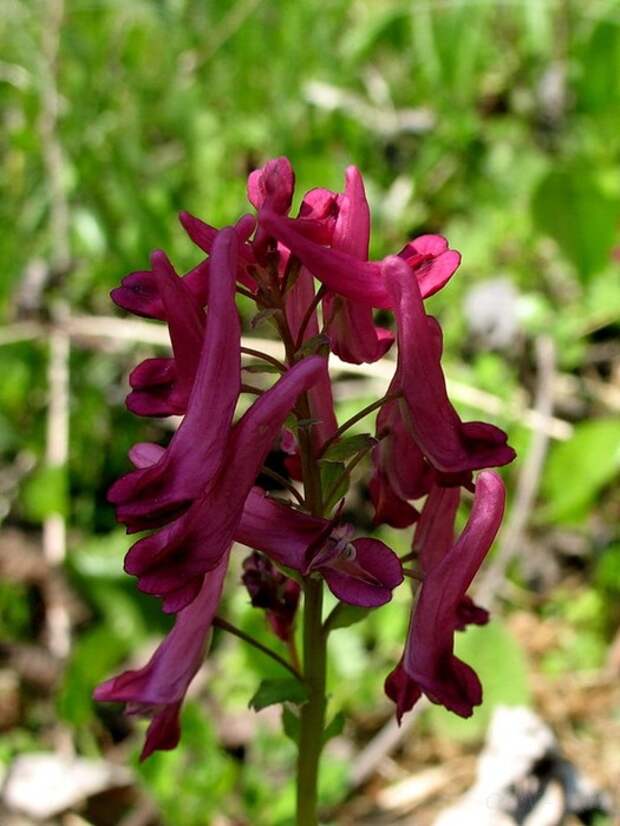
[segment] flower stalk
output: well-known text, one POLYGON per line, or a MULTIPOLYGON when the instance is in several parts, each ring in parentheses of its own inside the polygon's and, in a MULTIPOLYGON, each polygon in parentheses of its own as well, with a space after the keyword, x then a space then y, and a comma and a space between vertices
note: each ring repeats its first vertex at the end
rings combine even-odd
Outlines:
POLYGON ((317 826, 319 766, 325 728, 327 637, 322 630, 323 582, 308 576, 304 585, 304 610, 303 614, 304 632, 304 677, 308 690, 308 701, 301 706, 297 772, 297 826, 317 826))

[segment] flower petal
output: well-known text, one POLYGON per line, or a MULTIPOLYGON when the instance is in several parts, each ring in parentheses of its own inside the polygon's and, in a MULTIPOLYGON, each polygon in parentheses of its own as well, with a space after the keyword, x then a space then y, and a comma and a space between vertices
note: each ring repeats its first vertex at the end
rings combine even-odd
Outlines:
POLYGON ((474 671, 453 654, 455 629, 462 627, 462 616, 459 612, 467 590, 492 544, 502 519, 505 497, 504 487, 500 477, 492 471, 485 471, 478 476, 473 507, 464 530, 454 545, 432 569, 425 573, 419 596, 411 621, 403 662, 405 672, 433 702, 443 705, 461 716, 467 717, 473 713, 473 707, 481 702, 482 694, 480 683, 474 671))
POLYGON ((431 489, 423 508, 413 538, 412 549, 418 553, 421 567, 424 574, 431 572, 436 567, 450 550, 454 542, 454 524, 460 500, 460 489, 441 487, 435 484, 431 489))
MULTIPOLYGON (((348 253, 337 249, 329 249, 304 236, 298 219, 290 219, 277 214, 265 206, 259 213, 259 224, 267 233, 285 245, 313 274, 335 293, 358 302, 377 308, 390 308, 393 304, 393 298, 387 289, 379 262, 363 261, 348 253)), ((435 257, 429 253, 417 253, 407 259, 409 274, 417 280, 423 297, 433 294, 445 284, 460 263, 460 255, 453 251, 446 251, 435 257)))
POLYGON ((419 517, 418 511, 406 501, 400 498, 392 488, 386 475, 381 469, 377 468, 369 484, 369 492, 375 511, 373 522, 375 525, 386 524, 398 529, 402 529, 414 523, 419 517))
MULTIPOLYGON (((303 360, 293 367, 252 405, 231 431, 220 471, 208 485, 203 493, 180 518, 134 544, 126 556, 125 567, 128 572, 138 576, 140 589, 163 597, 181 588, 188 577, 195 577, 215 567, 229 547, 238 528, 245 503, 261 467, 287 416, 300 394, 308 390, 326 369, 324 360, 316 355, 303 360)), ((169 601, 164 600, 164 610, 171 610, 169 601)))
MULTIPOLYGON (((167 320, 165 308, 158 289, 156 277, 154 271, 135 271, 124 277, 121 282, 121 286, 112 290, 110 294, 112 299, 118 306, 139 316, 158 319, 163 321, 167 320)), ((209 272, 209 261, 207 258, 182 277, 182 282, 192 296, 199 307, 204 307, 207 300, 209 272)))
POLYGON ((379 540, 368 538, 359 538, 351 543, 355 550, 355 560, 350 560, 337 558, 319 568, 333 594, 343 601, 355 605, 372 608, 382 605, 391 600, 393 589, 403 582, 402 566, 398 557, 389 547, 379 540))
POLYGON ((401 724, 403 715, 412 709, 415 704, 422 695, 421 689, 416 682, 405 671, 401 660, 394 670, 389 674, 385 681, 384 686, 385 693, 396 705, 396 715, 399 726, 401 724))
POLYGON ((409 425, 413 436, 424 454, 438 471, 453 473, 506 464, 514 459, 515 453, 506 443, 506 434, 494 426, 475 422, 463 424, 448 398, 443 374, 440 363, 441 351, 440 329, 434 318, 426 315, 417 281, 411 278, 408 266, 398 257, 387 258, 383 267, 386 283, 392 296, 397 319, 399 352, 398 369, 400 384, 411 414, 409 425))
POLYGON ((218 470, 222 459, 229 427, 240 390, 240 324, 234 300, 234 282, 238 242, 233 229, 221 231, 215 244, 212 259, 207 327, 196 375, 188 404, 187 414, 159 462, 149 467, 136 470, 118 480, 110 489, 108 499, 117 506, 117 518, 134 531, 152 526, 180 508, 188 505, 218 470))
POLYGON ((293 169, 288 158, 281 156, 267 162, 262 168, 254 170, 248 177, 247 188, 248 201, 258 210, 266 204, 278 214, 288 214, 291 204, 295 182, 295 178, 293 169))
POLYGON ((142 755, 143 760, 157 749, 172 749, 177 745, 180 734, 178 718, 181 705, 188 688, 203 661, 209 633, 219 602, 228 563, 228 554, 215 569, 204 577, 200 590, 194 601, 178 614, 173 628, 146 665, 138 670, 125 672, 118 676, 99 685, 94 692, 94 698, 99 701, 112 702, 123 702, 147 712, 150 708, 154 713, 153 721, 149 727, 142 755))

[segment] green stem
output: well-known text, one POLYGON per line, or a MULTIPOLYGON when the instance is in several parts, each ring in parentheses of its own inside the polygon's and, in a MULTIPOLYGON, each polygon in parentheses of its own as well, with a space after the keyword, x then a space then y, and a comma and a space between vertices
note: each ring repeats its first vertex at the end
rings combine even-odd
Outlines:
MULTIPOLYGON (((297 826, 318 826, 318 786, 320 755, 322 750, 325 724, 326 690, 327 636, 322 629, 323 581, 309 576, 303 579, 304 598, 303 611, 303 676, 308 692, 308 700, 300 707, 300 719, 297 770, 297 826)), ((308 428, 300 428, 298 439, 304 486, 304 497, 307 510, 315 516, 322 516, 322 491, 320 469, 314 449, 311 432, 308 428)), ((296 359, 296 348, 284 312, 278 322, 288 364, 294 366, 296 359)), ((297 407, 300 418, 311 419, 308 393, 301 395, 297 407)))
POLYGON ((326 683, 326 637, 323 633, 322 624, 323 585, 321 580, 308 577, 304 587, 304 676, 309 694, 308 701, 301 707, 297 783, 297 826, 318 826, 318 818, 317 814, 319 766, 324 734, 326 699, 325 691, 326 683))
POLYGON ((296 351, 302 346, 305 333, 309 323, 320 302, 328 290, 326 288, 323 284, 314 297, 306 312, 299 328, 295 345, 296 351))
POLYGON ((240 349, 242 354, 251 355, 268 363, 277 368, 279 372, 283 373, 287 371, 287 366, 277 359, 261 351, 251 348, 242 346, 240 349))
MULTIPOLYGON (((301 706, 297 772, 297 826, 318 826, 318 788, 319 770, 325 724, 326 689, 327 638, 322 629, 323 581, 309 576, 304 578, 303 655, 303 673, 308 692, 308 701, 301 706)), ((310 430, 302 428, 299 434, 300 452, 303 474, 305 499, 308 510, 314 515, 321 516, 323 498, 319 465, 315 457, 310 430)), ((310 417, 309 397, 304 394, 298 403, 303 417, 310 417)))
POLYGON ((282 486, 282 488, 288 490, 297 500, 302 507, 306 505, 303 497, 295 487, 284 477, 270 468, 263 466, 261 469, 261 473, 266 476, 267 476, 282 486))
POLYGON ((388 402, 398 399, 402 395, 401 391, 396 393, 388 394, 367 406, 341 425, 329 439, 323 444, 320 455, 323 456, 331 445, 339 439, 345 432, 359 421, 388 402))
POLYGON ((222 629, 244 641, 274 660, 294 675, 298 680, 303 681, 302 676, 297 669, 277 653, 237 627, 217 615, 212 622, 213 626, 222 629))

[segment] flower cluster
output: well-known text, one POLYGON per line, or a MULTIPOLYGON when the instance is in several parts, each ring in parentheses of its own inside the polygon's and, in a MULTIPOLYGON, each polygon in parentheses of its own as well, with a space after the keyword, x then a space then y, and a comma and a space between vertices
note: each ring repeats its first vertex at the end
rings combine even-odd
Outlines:
POLYGON ((465 594, 498 531, 504 504, 503 482, 489 468, 508 464, 515 456, 502 430, 482 422, 463 422, 448 399, 441 363, 442 333, 436 319, 426 313, 423 300, 445 286, 461 261, 442 236, 426 235, 409 242, 397 255, 369 261, 370 214, 360 171, 348 167, 342 194, 319 188, 305 194, 296 217, 289 217, 295 179, 288 159, 278 158, 248 176, 248 197, 257 215, 245 215, 233 226, 219 230, 184 212, 180 216, 185 231, 207 257, 186 275, 179 276, 163 251, 153 253, 150 269, 129 274, 111 296, 119 306, 138 315, 167 322, 173 355, 141 362, 130 375, 129 409, 140 416, 183 416, 168 446, 140 442, 129 451, 134 470, 115 482, 108 495, 128 533, 143 532, 126 555, 125 571, 137 577, 138 589, 161 598, 164 611, 175 614, 175 626, 145 667, 113 678, 95 689, 96 699, 125 702, 128 712, 152 716, 142 756, 178 743, 180 706, 207 648, 234 542, 253 550, 243 566, 243 578, 254 605, 264 608, 271 626, 281 639, 290 640, 300 593, 297 581, 320 577, 340 601, 373 609, 387 602, 403 579, 403 561, 379 539, 359 537, 341 519, 343 493, 338 482, 329 490, 321 489, 320 464, 343 440, 335 415, 328 365, 330 351, 350 363, 372 362, 384 356, 396 341, 398 352, 394 376, 377 418, 377 431, 352 462, 370 450, 374 474, 368 485, 376 522, 404 528, 416 523, 411 553, 420 583, 403 656, 385 684, 400 717, 422 695, 466 717, 481 700, 481 687, 473 670, 453 655, 453 632, 488 618, 465 594), (283 360, 261 354, 280 375, 267 390, 245 385, 240 320, 234 299, 237 290, 254 299, 260 315, 274 323, 283 345, 283 360), (273 445, 285 451, 294 499, 275 498, 256 484, 273 445), (462 487, 475 492, 469 519, 458 539, 453 532, 462 487), (374 324, 373 308, 391 309, 395 320, 395 334, 374 324), (240 417, 236 413, 239 397, 250 392, 253 401, 240 417), (304 497, 295 486, 296 478, 304 482, 304 497))

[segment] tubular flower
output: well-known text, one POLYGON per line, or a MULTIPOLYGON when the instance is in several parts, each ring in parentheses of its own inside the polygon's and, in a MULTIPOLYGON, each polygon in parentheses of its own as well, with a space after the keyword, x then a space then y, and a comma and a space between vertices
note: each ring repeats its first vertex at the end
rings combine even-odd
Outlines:
POLYGON ((507 464, 515 458, 514 450, 506 444, 507 435, 495 426, 481 422, 462 422, 448 398, 443 373, 441 368, 442 338, 441 330, 436 320, 425 313, 421 293, 416 279, 411 279, 408 266, 399 257, 387 258, 383 268, 385 281, 392 297, 397 324, 398 348, 397 386, 402 390, 410 415, 408 424, 412 435, 424 455, 438 471, 449 474, 457 474, 476 469, 507 464))
POLYGON ((385 691, 397 704, 397 715, 399 720, 423 693, 433 702, 441 705, 463 717, 469 717, 482 700, 482 689, 478 678, 472 668, 454 655, 454 631, 463 629, 465 621, 481 624, 487 621, 489 615, 466 596, 466 592, 490 548, 498 530, 503 515, 505 494, 501 478, 493 471, 484 471, 478 476, 473 507, 466 525, 458 540, 452 544, 450 538, 458 501, 458 491, 436 488, 428 501, 428 510, 420 520, 416 540, 422 568, 422 583, 416 605, 412 615, 403 659, 386 680, 385 691))
POLYGON ((179 716, 182 703, 189 686, 201 665, 207 648, 209 635, 219 602, 229 555, 225 555, 215 569, 204 576, 198 594, 192 603, 177 615, 174 626, 146 666, 138 670, 128 671, 99 685, 94 692, 95 699, 100 701, 125 703, 127 713, 152 717, 140 759, 145 760, 154 750, 167 750, 175 748, 180 738, 179 716))
MULTIPOLYGON (((328 292, 323 302, 323 309, 326 320, 326 332, 330 336, 333 352, 343 360, 351 363, 374 362, 383 356, 395 340, 390 331, 374 326, 372 306, 328 292)), ((367 262, 370 233, 370 210, 366 199, 362 176, 356 167, 351 166, 346 169, 344 194, 338 197, 338 211, 330 247, 348 254, 361 261, 367 262)))
MULTIPOLYGON (((393 298, 387 288, 382 271, 381 262, 363 261, 347 252, 337 249, 329 249, 307 237, 295 220, 279 215, 265 206, 259 213, 259 224, 264 230, 283 244, 321 281, 333 292, 357 302, 373 307, 388 309, 392 307, 393 298)), ((408 271, 417 281, 423 298, 432 295, 445 285, 460 264, 460 254, 448 248, 447 241, 439 235, 418 237, 398 254, 408 267, 408 271)))
MULTIPOLYGON (((174 612, 188 604, 197 595, 202 575, 216 566, 229 548, 242 515, 244 504, 263 463, 285 420, 300 394, 308 390, 326 369, 323 358, 315 356, 304 359, 293 367, 270 389, 259 398, 225 436, 221 459, 217 469, 209 479, 203 477, 204 489, 181 516, 133 545, 126 556, 125 571, 138 577, 138 586, 141 590, 162 597, 164 611, 174 612)), ((149 508, 159 509, 159 499, 144 498, 145 514, 149 508)))
POLYGON ((239 542, 264 553, 277 563, 307 575, 315 572, 322 575, 331 591, 344 602, 365 607, 376 607, 390 601, 393 589, 403 581, 402 567, 396 554, 379 540, 364 538, 352 540, 349 531, 336 528, 334 522, 299 512, 266 497, 259 488, 255 488, 247 500, 235 537, 239 542))
MULTIPOLYGON (((156 273, 152 270, 144 270, 130 273, 122 279, 121 286, 112 290, 110 294, 114 302, 120 307, 139 316, 158 319, 163 321, 167 320, 166 309, 158 288, 156 273)), ((180 279, 183 285, 199 307, 205 306, 207 300, 209 271, 209 262, 206 258, 180 279)))
MULTIPOLYGON (((406 501, 420 498, 428 492, 433 482, 433 469, 425 459, 408 426, 406 405, 403 399, 393 398, 381 407, 377 419, 376 429, 378 442, 372 453, 375 471, 368 488, 375 509, 374 524, 380 524, 384 522, 396 528, 406 527, 417 519, 417 511, 406 501)), ((389 397, 399 392, 400 385, 397 373, 388 390, 389 397)))
POLYGON ((186 285, 186 281, 178 277, 165 253, 158 251, 152 254, 151 263, 158 291, 166 316, 174 358, 163 358, 147 359, 132 371, 129 381, 133 389, 126 401, 128 409, 139 415, 152 416, 182 415, 186 410, 198 365, 200 351, 204 335, 205 317, 201 304, 186 285))
MULTIPOLYGON (((157 276, 154 268, 150 270, 134 271, 121 280, 121 286, 112 290, 110 296, 119 307, 139 316, 167 321, 169 317, 158 287, 157 276)), ((198 307, 204 307, 207 302, 209 280, 210 260, 206 258, 181 278, 181 282, 198 307)), ((253 216, 245 215, 234 226, 242 244, 239 251, 240 267, 236 277, 248 287, 255 288, 255 283, 247 274, 243 266, 252 263, 250 247, 246 242, 254 230, 255 222, 253 216)), ((191 239, 204 251, 211 254, 218 230, 186 213, 181 213, 181 222, 191 239)))
POLYGON ((138 469, 118 480, 108 492, 109 501, 116 505, 117 519, 126 524, 129 531, 140 530, 160 524, 172 514, 187 507, 217 471, 223 458, 228 428, 231 424, 240 389, 240 324, 234 300, 234 286, 238 241, 233 230, 227 229, 218 234, 211 259, 212 276, 209 287, 209 309, 206 330, 185 417, 169 445, 155 464, 138 469), (212 392, 217 384, 218 392, 212 392))

